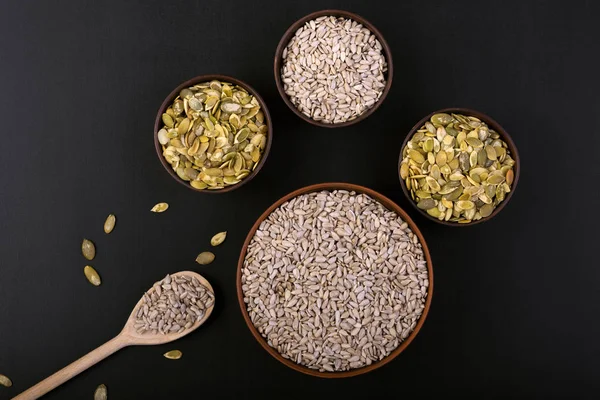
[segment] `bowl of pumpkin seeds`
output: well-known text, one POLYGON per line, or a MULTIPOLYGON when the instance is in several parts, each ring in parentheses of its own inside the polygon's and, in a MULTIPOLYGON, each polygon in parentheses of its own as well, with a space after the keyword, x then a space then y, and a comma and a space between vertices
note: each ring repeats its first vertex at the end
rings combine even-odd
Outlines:
POLYGON ((511 137, 498 123, 488 116, 478 111, 462 108, 448 108, 433 112, 425 117, 412 128, 403 143, 398 166, 401 185, 404 192, 416 209, 427 218, 439 223, 452 226, 468 226, 486 221, 497 215, 512 197, 519 179, 520 165, 518 151, 511 137))
POLYGON ((238 79, 222 75, 202 75, 184 82, 172 91, 163 102, 156 117, 154 129, 154 142, 159 159, 171 176, 180 183, 196 191, 208 193, 224 193, 239 187, 254 178, 264 164, 271 146, 272 125, 269 113, 264 101, 253 88, 238 79))

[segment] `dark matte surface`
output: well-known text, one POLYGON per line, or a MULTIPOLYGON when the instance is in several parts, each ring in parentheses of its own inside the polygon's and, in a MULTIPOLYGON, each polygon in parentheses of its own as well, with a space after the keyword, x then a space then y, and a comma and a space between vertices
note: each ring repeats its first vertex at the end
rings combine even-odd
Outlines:
POLYGON ((0 372, 13 378, 13 388, 0 388, 0 399, 11 397, 117 334, 144 289, 168 272, 190 269, 201 272, 216 288, 217 306, 207 325, 174 345, 127 348, 46 396, 50 399, 89 399, 100 382, 108 385, 111 399, 255 398, 260 393, 295 399, 397 397, 444 397, 454 394, 482 397, 595 398, 600 390, 600 267, 597 254, 600 194, 598 148, 600 4, 592 1, 437 2, 313 1, 295 2, 217 1, 4 1, 0 6, 0 118, 3 127, 0 157, 0 372), (348 181, 373 188, 392 198, 411 214, 429 243, 435 270, 436 288, 430 314, 418 337, 399 358, 375 372, 344 380, 325 380, 306 376, 281 365, 258 345, 244 324, 235 295, 236 260, 243 240, 255 219, 277 198, 304 185, 328 181, 348 181), (501 215, 486 224, 453 230, 430 222, 412 210, 401 191, 396 170, 400 143, 413 124, 430 111, 449 106, 467 106, 492 116, 510 132, 521 153, 522 171, 518 191, 501 215), (154 118, 161 101, 180 82, 206 72, 236 76, 256 88, 269 105, 276 134, 266 166, 250 184, 223 196, 202 196, 174 182, 157 160, 151 137, 154 118), (396 70, 391 92, 378 112, 358 125, 333 131, 312 126, 295 117, 278 96, 272 74, 273 51, 289 24, 309 12, 328 7, 345 9, 361 14, 381 30, 393 50, 396 70), (96 241, 98 256, 92 263, 104 279, 101 287, 93 287, 84 279, 80 242, 84 236, 96 241), (215 232, 229 230, 227 242, 216 250, 217 259, 211 266, 197 267, 193 261, 215 232), (101 227, 109 212, 117 215, 117 227, 109 237, 101 227), (178 361, 165 360, 161 353, 178 347, 185 355, 178 361), (162 215, 148 211, 158 201, 168 201, 172 207, 162 215))

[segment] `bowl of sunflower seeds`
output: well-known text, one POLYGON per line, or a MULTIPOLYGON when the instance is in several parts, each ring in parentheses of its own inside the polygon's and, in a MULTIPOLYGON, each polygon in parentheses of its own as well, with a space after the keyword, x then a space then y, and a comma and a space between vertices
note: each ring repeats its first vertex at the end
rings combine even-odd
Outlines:
POLYGON ((511 137, 498 123, 488 116, 478 111, 462 108, 448 108, 433 112, 425 117, 412 128, 403 143, 398 166, 400 180, 403 191, 417 210, 429 219, 445 225, 456 226, 468 226, 486 221, 497 215, 506 205, 516 189, 520 172, 520 164, 518 151, 511 137))
POLYGON ((202 75, 184 82, 172 91, 163 102, 156 117, 154 129, 154 141, 158 157, 164 167, 176 181, 196 191, 208 193, 224 193, 239 187, 254 178, 264 164, 271 146, 272 127, 270 115, 264 101, 252 87, 238 79, 222 75, 202 75))

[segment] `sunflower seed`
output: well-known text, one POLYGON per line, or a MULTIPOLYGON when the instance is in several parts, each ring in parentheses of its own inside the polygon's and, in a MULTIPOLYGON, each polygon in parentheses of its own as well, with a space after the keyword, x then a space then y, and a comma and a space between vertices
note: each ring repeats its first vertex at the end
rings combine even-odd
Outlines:
POLYGON ((181 358, 182 356, 182 352, 178 350, 172 350, 165 353, 164 352, 164 357, 168 359, 176 360, 181 358))
POLYGON ((490 129, 486 123, 474 117, 457 114, 438 113, 432 116, 414 135, 402 151, 402 159, 399 172, 400 177, 405 184, 417 206, 435 218, 452 222, 467 223, 488 217, 504 198, 514 181, 514 161, 506 144, 494 130, 490 129))
POLYGON ((152 212, 161 213, 167 210, 169 207, 168 203, 166 203, 162 202, 164 203, 158 203, 154 206, 153 206, 151 210, 152 212))
POLYGON ((108 396, 107 392, 107 388, 104 384, 100 384, 96 389, 94 393, 94 400, 107 400, 108 396))
MULTIPOLYGON (((211 252, 202 252, 196 257, 196 261, 198 264, 205 265, 209 264, 213 262, 215 258, 215 255, 211 252)), ((212 244, 212 239, 211 242, 212 244)))
POLYGON ((6 376, 2 374, 0 374, 0 385, 2 385, 6 387, 11 387, 12 385, 12 381, 6 376))
POLYGON ((84 239, 81 247, 83 256, 88 260, 93 260, 96 254, 96 252, 94 243, 87 239, 84 239))
POLYGON ((354 120, 373 106, 382 96, 386 83, 387 64, 381 44, 375 35, 362 25, 353 20, 341 17, 323 16, 307 22, 297 30, 283 51, 281 75, 285 92, 294 106, 303 114, 314 120, 329 124, 334 124, 354 120))
POLYGON ((99 275, 96 270, 92 267, 88 265, 84 267, 84 274, 89 282, 93 285, 95 286, 99 286, 101 284, 101 280, 99 275))
POLYGON ((258 99, 242 87, 225 82, 213 81, 194 85, 181 91, 179 95, 167 109, 163 118, 164 126, 157 133, 163 152, 163 156, 180 178, 198 190, 216 190, 238 183, 250 174, 233 179, 224 179, 224 169, 239 167, 236 171, 246 168, 254 170, 264 154, 269 133, 267 123, 258 99))
POLYGON ((111 233, 115 226, 116 222, 116 218, 113 214, 109 214, 104 224, 104 230, 107 234, 111 233))
POLYGON ((145 293, 138 309, 134 323, 134 328, 138 334, 159 334, 180 333, 194 326, 194 324, 204 318, 208 309, 214 305, 214 296, 212 292, 195 278, 184 275, 174 275, 169 275, 154 284, 152 288, 145 293))
POLYGON ((243 298, 249 316, 253 324, 269 345, 287 359, 310 368, 322 371, 343 371, 362 367, 385 358, 410 335, 423 313, 429 285, 427 262, 418 238, 398 215, 367 195, 340 190, 309 193, 293 198, 276 209, 261 223, 247 249, 241 273, 243 298))
POLYGON ((227 234, 227 232, 225 231, 223 232, 218 233, 211 238, 211 242, 210 240, 212 246, 217 246, 221 244, 225 241, 227 234))

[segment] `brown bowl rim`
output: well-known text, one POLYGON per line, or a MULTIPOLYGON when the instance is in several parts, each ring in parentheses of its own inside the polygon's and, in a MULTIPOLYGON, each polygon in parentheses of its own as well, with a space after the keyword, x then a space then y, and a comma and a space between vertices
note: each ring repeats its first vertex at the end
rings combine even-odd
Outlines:
POLYGON ((413 127, 405 138, 401 147, 398 164, 398 175, 404 195, 406 196, 413 208, 428 219, 437 223, 448 226, 459 227, 464 227, 476 225, 490 220, 496 216, 506 205, 512 197, 516 189, 520 175, 520 157, 516 145, 506 130, 496 121, 482 112, 467 108, 450 107, 442 109, 432 112, 423 118, 416 124, 413 127), (415 201, 411 198, 405 183, 400 174, 400 167, 403 158, 402 155, 403 150, 416 131, 426 123, 432 116, 438 113, 457 113, 476 117, 485 122, 493 129, 500 134, 501 138, 506 142, 515 162, 514 169, 515 175, 511 190, 502 202, 494 210, 488 217, 469 223, 461 224, 454 222, 442 221, 429 215, 425 211, 418 208, 415 201))
POLYGON ((288 28, 280 40, 275 52, 274 65, 274 73, 277 90, 285 103, 295 114, 310 124, 321 127, 330 128, 339 128, 349 126, 360 122, 372 114, 383 103, 389 92, 392 84, 393 76, 393 63, 391 50, 387 42, 379 30, 370 22, 363 17, 349 11, 333 9, 327 9, 308 14, 295 22, 288 28), (282 54, 285 48, 296 31, 307 22, 322 16, 328 15, 349 18, 360 23, 376 36, 382 46, 388 67, 386 81, 386 85, 380 98, 372 107, 353 120, 335 124, 329 124, 314 120, 300 112, 292 103, 284 90, 281 75, 282 54))
POLYGON ((186 187, 196 192, 205 193, 217 194, 229 192, 238 188, 250 181, 256 176, 263 166, 270 152, 273 132, 271 116, 264 100, 252 86, 241 80, 230 76, 218 74, 207 74, 197 76, 182 83, 173 90, 164 100, 158 110, 154 126, 154 142, 157 155, 162 165, 175 180, 186 187), (259 163, 253 171, 245 178, 235 185, 227 186, 222 189, 217 190, 199 189, 194 188, 187 182, 182 180, 173 170, 170 165, 164 158, 162 154, 162 148, 157 137, 157 133, 161 129, 162 121, 162 115, 180 92, 183 89, 199 83, 212 81, 213 80, 225 81, 233 83, 242 87, 255 97, 259 103, 263 112, 268 128, 267 143, 259 163))
POLYGON ((432 260, 427 244, 421 232, 415 223, 403 209, 387 197, 369 188, 354 184, 337 182, 310 185, 296 190, 284 196, 270 206, 257 220, 248 233, 240 253, 236 275, 236 285, 238 301, 243 317, 251 333, 261 346, 273 357, 285 365, 297 371, 313 376, 324 378, 342 378, 360 375, 374 370, 390 362, 406 349, 420 331, 428 314, 432 300, 434 283, 432 260), (387 208, 397 213, 409 226, 419 239, 422 246, 427 264, 429 284, 425 307, 414 329, 404 341, 386 357, 368 366, 341 372, 322 372, 308 368, 286 359, 277 352, 274 348, 270 347, 254 326, 247 312, 242 289, 241 274, 247 249, 260 224, 278 207, 287 201, 300 195, 322 190, 346 190, 366 194, 383 204, 387 208))

